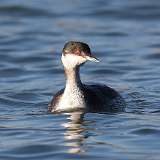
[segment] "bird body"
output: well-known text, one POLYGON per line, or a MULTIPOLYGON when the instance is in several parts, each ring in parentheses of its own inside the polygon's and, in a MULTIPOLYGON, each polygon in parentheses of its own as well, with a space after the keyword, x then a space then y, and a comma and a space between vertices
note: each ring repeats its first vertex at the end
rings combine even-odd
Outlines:
POLYGON ((91 55, 91 53, 90 49, 88 45, 82 42, 79 42, 71 41, 67 43, 66 43, 63 49, 61 59, 64 67, 66 79, 66 84, 65 88, 59 91, 53 98, 49 106, 49 111, 54 112, 67 112, 77 110, 82 110, 85 112, 108 112, 123 111, 125 106, 125 103, 123 99, 118 92, 117 92, 113 89, 105 85, 99 84, 86 85, 81 82, 79 71, 80 70, 80 66, 84 64, 87 60, 91 61, 98 62, 98 59, 91 55))

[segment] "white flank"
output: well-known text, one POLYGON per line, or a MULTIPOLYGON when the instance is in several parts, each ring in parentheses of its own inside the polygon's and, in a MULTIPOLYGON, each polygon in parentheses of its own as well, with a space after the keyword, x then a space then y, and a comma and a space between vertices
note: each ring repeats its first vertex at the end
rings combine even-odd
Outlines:
POLYGON ((67 110, 79 108, 85 108, 84 96, 83 95, 79 88, 75 86, 73 90, 73 88, 70 88, 70 86, 66 86, 63 96, 61 97, 58 105, 56 109, 59 110, 67 110))

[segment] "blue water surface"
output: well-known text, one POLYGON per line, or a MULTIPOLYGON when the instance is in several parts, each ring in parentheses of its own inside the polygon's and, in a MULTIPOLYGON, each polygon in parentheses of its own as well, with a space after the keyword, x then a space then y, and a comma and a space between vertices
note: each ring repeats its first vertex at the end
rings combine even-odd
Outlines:
POLYGON ((5 160, 42 160, 87 159, 98 160, 102 159, 121 160, 160 160, 160 75, 160 1, 156 0, 136 0, 132 1, 128 0, 84 0, 60 0, 56 1, 52 0, 1 0, 0 3, 0 159, 5 160), (61 53, 64 43, 69 40, 77 40, 86 42, 91 46, 92 52, 102 61, 97 64, 89 63, 84 66, 81 71, 81 76, 84 82, 94 82, 103 83, 116 89, 124 98, 127 103, 126 113, 106 114, 90 113, 83 115, 77 112, 73 113, 59 114, 51 114, 47 112, 47 106, 53 96, 59 89, 63 88, 65 82, 62 65, 60 59, 61 53))

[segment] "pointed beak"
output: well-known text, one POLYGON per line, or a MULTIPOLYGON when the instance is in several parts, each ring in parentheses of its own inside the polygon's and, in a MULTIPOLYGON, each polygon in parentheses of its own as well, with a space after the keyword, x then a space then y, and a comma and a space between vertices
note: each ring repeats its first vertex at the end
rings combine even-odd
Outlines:
POLYGON ((95 57, 91 55, 92 56, 86 56, 86 59, 93 62, 100 62, 99 59, 98 59, 95 57))

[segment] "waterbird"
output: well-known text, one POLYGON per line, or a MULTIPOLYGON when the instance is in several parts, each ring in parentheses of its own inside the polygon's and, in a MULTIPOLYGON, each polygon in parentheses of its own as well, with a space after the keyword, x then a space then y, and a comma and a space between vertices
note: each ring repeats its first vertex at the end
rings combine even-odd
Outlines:
POLYGON ((99 59, 92 55, 89 45, 83 42, 75 41, 70 41, 66 43, 65 44, 62 51, 62 53, 61 60, 64 67, 64 69, 66 80, 66 84, 64 89, 62 89, 56 93, 50 103, 48 108, 50 112, 56 113, 63 112, 70 112, 78 110, 81 110, 85 112, 111 112, 124 111, 125 106, 125 102, 124 100, 118 92, 112 88, 107 86, 103 84, 83 84, 80 78, 80 67, 85 63, 88 61, 97 62, 99 62, 99 59))

